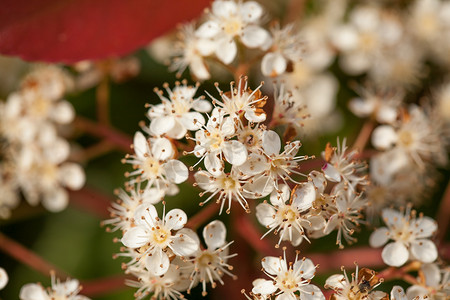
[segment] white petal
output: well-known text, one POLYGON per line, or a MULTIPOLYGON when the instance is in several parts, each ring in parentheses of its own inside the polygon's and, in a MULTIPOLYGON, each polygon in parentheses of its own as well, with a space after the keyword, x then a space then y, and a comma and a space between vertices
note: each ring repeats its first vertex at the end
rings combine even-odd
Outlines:
POLYGON ((377 248, 382 246, 385 244, 386 244, 390 237, 389 235, 389 231, 386 227, 382 227, 380 228, 375 230, 371 235, 369 239, 369 243, 371 247, 377 248))
POLYGON ((85 182, 86 177, 83 169, 80 165, 73 163, 65 163, 59 167, 59 175, 63 184, 73 190, 78 190, 82 188, 85 182))
POLYGON ((300 290, 300 299, 303 300, 325 300, 325 297, 321 290, 316 286, 312 284, 308 284, 299 288, 300 290))
POLYGON ((175 120, 175 124, 173 128, 166 133, 166 136, 171 138, 174 139, 181 139, 186 136, 187 130, 184 125, 180 122, 182 120, 176 119, 175 120))
POLYGON ((248 155, 247 152, 247 148, 241 142, 234 140, 226 141, 223 149, 223 153, 225 157, 228 162, 235 166, 239 166, 243 164, 246 160, 248 155))
POLYGON ((271 275, 275 275, 279 274, 284 270, 281 264, 285 264, 284 260, 278 257, 268 256, 264 258, 263 257, 262 263, 261 261, 262 266, 267 273, 271 275))
POLYGON ((184 228, 179 230, 176 235, 171 245, 170 246, 174 253, 179 256, 188 256, 199 250, 200 241, 196 233, 190 229, 184 228))
POLYGON ((323 231, 324 234, 327 235, 330 233, 339 225, 340 221, 337 215, 335 214, 329 218, 329 219, 323 231))
POLYGON ((268 36, 270 36, 268 31, 258 26, 254 25, 250 25, 246 27, 245 27, 242 33, 241 39, 244 45, 248 47, 249 48, 257 48, 263 46, 266 42, 268 38, 268 36))
POLYGON ((212 105, 209 101, 200 99, 194 101, 193 104, 192 108, 197 111, 202 113, 206 113, 211 111, 212 107, 212 105))
POLYGON ((294 264, 293 268, 294 272, 298 272, 296 271, 300 270, 302 278, 307 279, 311 279, 313 278, 315 274, 316 268, 314 264, 311 260, 306 258, 305 260, 299 260, 296 262, 294 264))
POLYGON ((400 242, 393 242, 385 246, 382 252, 382 258, 385 263, 390 266, 398 267, 403 265, 408 259, 409 257, 409 253, 405 246, 400 242))
POLYGON ((56 188, 46 193, 45 192, 42 204, 48 210, 52 212, 59 212, 63 210, 68 206, 69 202, 69 198, 68 194, 66 190, 62 188, 56 188))
POLYGON ((158 219, 158 214, 156 210, 155 206, 149 203, 145 203, 140 205, 136 208, 134 215, 134 221, 136 225, 147 226, 149 227, 154 226, 158 219))
POLYGON ((437 249, 435 245, 432 241, 425 239, 421 239, 423 240, 417 240, 411 243, 411 248, 410 246, 411 252, 415 258, 424 263, 429 263, 434 262, 437 258, 438 254, 437 249))
POLYGON ((6 272, 3 268, 0 267, 0 290, 1 290, 5 287, 8 282, 8 276, 6 272))
POLYGON ((378 109, 378 114, 377 112, 376 118, 379 123, 386 123, 391 124, 396 120, 397 116, 397 109, 394 107, 393 107, 386 105, 381 105, 378 109))
POLYGON ((205 157, 204 162, 205 168, 212 174, 216 176, 221 174, 222 173, 223 165, 222 161, 218 158, 216 154, 212 153, 208 153, 205 157))
POLYGON ((180 120, 182 124, 186 129, 194 131, 200 129, 204 124, 205 126, 205 121, 204 116, 197 112, 189 112, 185 114, 184 114, 180 120))
POLYGON ((133 145, 135 153, 136 154, 138 158, 143 158, 145 153, 147 153, 147 140, 142 133, 143 132, 137 132, 135 133, 134 138, 133 145))
POLYGON ((243 188, 244 190, 244 196, 245 198, 254 199, 264 197, 266 196, 272 192, 274 188, 273 181, 269 176, 261 176, 257 179, 246 183, 243 188))
POLYGON ((121 241, 126 247, 133 248, 138 248, 144 246, 149 240, 147 231, 142 227, 140 226, 136 226, 138 227, 133 227, 126 231, 123 236, 121 240, 121 241))
POLYGON ((297 300, 297 298, 295 294, 291 292, 286 292, 282 293, 275 297, 275 300, 297 300))
POLYGON ((353 98, 349 103, 349 107, 350 109, 356 116, 361 117, 366 117, 373 113, 375 109, 375 101, 370 101, 369 99, 353 98))
POLYGON ((147 257, 145 261, 145 265, 150 274, 154 275, 155 276, 160 276, 164 274, 168 271, 170 265, 170 261, 166 253, 165 252, 160 250, 161 251, 155 251, 157 252, 152 255, 147 257))
POLYGON ((177 160, 172 159, 163 165, 164 172, 168 180, 176 184, 182 183, 182 182, 186 181, 189 175, 189 173, 187 167, 181 162, 177 160))
POLYGON ((398 227, 403 223, 404 215, 398 211, 394 209, 388 208, 386 208, 382 210, 382 217, 384 222, 391 227, 393 226, 398 227))
POLYGON ((285 184, 283 184, 278 187, 278 190, 273 190, 270 196, 270 202, 275 206, 281 206, 289 200, 291 192, 289 186, 285 184))
POLYGON ((239 166, 238 169, 246 175, 251 176, 259 174, 267 170, 270 166, 267 161, 267 158, 263 155, 258 154, 254 153, 249 153, 248 158, 245 163, 239 166))
POLYGON ((425 277, 426 285, 431 287, 435 287, 439 286, 441 279, 441 273, 439 267, 436 263, 431 263, 427 264, 422 264, 421 269, 425 277))
POLYGON ((414 286, 411 286, 407 289, 406 294, 408 299, 425 299, 430 298, 429 292, 425 287, 417 285, 412 285, 414 286))
POLYGON ((390 294, 391 296, 390 300, 408 300, 404 291, 402 287, 397 285, 393 287, 390 294))
POLYGON ((214 178, 211 178, 211 174, 206 171, 202 170, 199 171, 194 174, 194 176, 195 180, 199 187, 204 190, 209 190, 211 187, 214 181, 214 178))
POLYGON ((168 229, 173 230, 178 230, 182 228, 186 224, 187 220, 187 216, 185 212, 183 210, 179 209, 172 209, 166 214, 165 219, 165 224, 168 229))
POLYGON ((170 131, 175 125, 175 120, 173 116, 162 116, 155 118, 151 121, 150 125, 150 129, 153 134, 157 135, 161 135, 170 131))
POLYGON ((419 218, 412 221, 410 226, 414 229, 417 238, 424 238, 431 237, 437 230, 437 225, 436 221, 429 217, 424 216, 419 218))
POLYGON ((237 46, 234 40, 233 40, 224 39, 219 42, 218 43, 217 48, 215 52, 217 57, 225 64, 229 64, 235 59, 237 52, 237 46))
POLYGON ((270 226, 275 223, 275 218, 273 217, 277 214, 275 210, 272 206, 267 203, 261 203, 256 206, 256 215, 258 222, 264 226, 270 226))
POLYGON ((264 132, 262 140, 262 145, 266 154, 270 156, 271 155, 277 155, 280 153, 281 147, 281 142, 280 138, 276 132, 269 130, 264 132))
POLYGON ((166 160, 172 157, 173 157, 174 150, 173 149, 172 144, 169 139, 163 138, 157 138, 152 140, 151 148, 153 157, 159 160, 166 160))
POLYGON ((241 12, 242 19, 246 22, 251 23, 258 21, 261 17, 263 13, 263 9, 260 4, 254 1, 247 1, 242 4, 240 12, 241 12))
POLYGON ((226 236, 226 228, 223 222, 219 221, 220 220, 215 220, 210 223, 204 227, 203 234, 204 239, 207 246, 209 250, 214 250, 219 248, 224 245, 225 245, 226 241, 225 242, 226 236))
POLYGON ((245 112, 244 116, 248 121, 256 123, 264 122, 265 121, 267 116, 266 115, 265 113, 259 113, 257 114, 251 107, 250 109, 246 109, 245 112))
POLYGON ((333 30, 333 34, 331 35, 333 44, 342 51, 348 51, 353 49, 357 46, 358 40, 358 34, 354 28, 353 27, 344 25, 337 28, 333 30))
POLYGON ((346 282, 345 278, 343 274, 336 274, 331 276, 326 280, 324 288, 330 288, 334 290, 344 289, 346 282))
POLYGON ((308 174, 308 176, 312 181, 312 182, 317 189, 317 193, 322 194, 324 191, 326 187, 327 183, 327 181, 323 173, 320 172, 315 170, 308 174))
POLYGON ((258 279, 253 282, 253 284, 254 286, 252 290, 252 293, 256 294, 267 295, 274 293, 278 288, 275 286, 273 281, 272 280, 258 279))
POLYGON ((19 298, 22 300, 49 300, 49 298, 47 294, 43 288, 40 285, 36 284, 27 284, 22 287, 20 291, 19 298))
POLYGON ((286 60, 281 54, 277 53, 267 53, 263 58, 261 64, 261 71, 265 76, 274 77, 278 76, 284 73, 286 69, 287 65, 287 61, 286 60))
POLYGON ((340 172, 331 164, 327 163, 322 167, 322 171, 323 171, 325 176, 329 181, 336 182, 340 182, 341 180, 341 176, 340 172))
POLYGON ((208 39, 216 36, 220 31, 220 27, 218 23, 213 21, 208 21, 204 23, 196 30, 196 33, 195 33, 197 37, 208 39))
POLYGON ((215 16, 221 17, 225 18, 225 19, 237 14, 237 6, 235 2, 233 1, 227 1, 217 0, 219 1, 214 1, 212 4, 212 11, 215 16))
POLYGON ((371 139, 372 143, 377 149, 384 150, 389 149, 394 145, 395 145, 398 139, 397 134, 395 131, 391 126, 387 125, 381 125, 376 128, 372 134, 372 138, 371 139))
POLYGON ((312 182, 308 182, 306 183, 302 183, 296 186, 293 191, 291 197, 292 205, 294 205, 300 212, 304 211, 308 209, 312 206, 312 204, 316 199, 316 193, 315 188, 312 182))
POLYGON ((208 69, 205 64, 202 57, 200 56, 193 56, 191 60, 190 59, 189 67, 190 71, 197 79, 201 81, 206 80, 210 78, 210 74, 208 69))
POLYGON ((234 119, 230 117, 228 117, 224 119, 221 127, 221 131, 223 135, 223 136, 227 137, 233 135, 235 132, 235 128, 234 119))

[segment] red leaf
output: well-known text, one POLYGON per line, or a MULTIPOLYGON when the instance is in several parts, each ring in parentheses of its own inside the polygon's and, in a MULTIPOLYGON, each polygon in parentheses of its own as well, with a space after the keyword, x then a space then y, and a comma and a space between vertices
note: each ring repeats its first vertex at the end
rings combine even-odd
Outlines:
POLYGON ((101 59, 106 57, 123 55, 145 45, 153 39, 171 29, 178 23, 187 21, 199 15, 211 0, 72 0, 4 0, 0 8, 0 54, 16 55, 28 60, 34 60, 69 63, 87 59, 101 59))

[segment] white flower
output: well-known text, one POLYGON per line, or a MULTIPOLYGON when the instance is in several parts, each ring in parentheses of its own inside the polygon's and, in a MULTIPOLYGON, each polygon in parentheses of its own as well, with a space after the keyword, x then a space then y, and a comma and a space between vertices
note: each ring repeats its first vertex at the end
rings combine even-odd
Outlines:
POLYGON ((211 195, 199 204, 202 206, 213 198, 218 194, 217 203, 221 203, 219 215, 222 213, 225 203, 228 202, 228 207, 226 211, 229 214, 231 210, 231 204, 233 200, 238 201, 239 203, 246 212, 249 212, 249 206, 245 196, 251 193, 250 191, 244 192, 243 184, 249 180, 247 179, 237 172, 233 167, 230 173, 224 173, 222 172, 214 175, 206 171, 202 170, 199 171, 194 175, 196 182, 200 188, 206 191, 199 194, 202 196, 206 193, 211 193, 211 195))
POLYGON ((435 127, 433 122, 419 106, 410 106, 408 110, 402 118, 402 120, 394 125, 381 125, 376 128, 372 134, 372 144, 378 149, 383 150, 387 150, 393 155, 398 156, 398 161, 402 161, 402 164, 397 163, 397 171, 411 163, 415 164, 421 169, 425 168, 427 162, 434 162, 441 165, 445 164, 447 160, 447 156, 445 148, 445 144, 441 138, 440 131, 435 127))
POLYGON ((126 191, 122 189, 115 191, 116 195, 120 198, 117 202, 112 203, 110 209, 111 219, 102 222, 103 225, 112 225, 113 227, 110 231, 123 230, 127 230, 134 226, 134 222, 133 220, 135 212, 138 206, 145 203, 155 204, 161 201, 164 197, 165 192, 154 188, 149 188, 141 189, 141 183, 136 183, 134 187, 126 191))
POLYGON ((353 150, 347 153, 346 139, 344 139, 341 146, 338 138, 337 144, 337 148, 331 147, 329 143, 328 143, 324 152, 323 151, 323 156, 326 162, 322 169, 323 172, 328 180, 334 182, 342 182, 354 189, 358 185, 365 185, 368 183, 367 176, 361 174, 361 172, 367 168, 366 164, 356 160, 358 154, 358 150, 353 150))
POLYGON ((215 85, 221 97, 221 101, 208 94, 213 99, 213 104, 217 105, 223 109, 225 115, 229 115, 234 118, 240 118, 242 114, 249 122, 259 123, 266 120, 266 114, 262 108, 265 104, 267 100, 267 96, 262 96, 260 89, 264 83, 261 83, 253 92, 248 86, 248 78, 241 75, 237 88, 234 82, 230 82, 230 91, 225 93, 218 87, 218 82, 215 85))
POLYGON ((234 119, 231 117, 225 117, 225 112, 219 108, 215 108, 212 113, 204 129, 198 130, 195 134, 196 145, 193 151, 196 157, 200 157, 205 160, 204 163, 207 170, 213 174, 221 174, 223 167, 222 154, 228 162, 236 166, 242 165, 247 160, 247 149, 243 144, 236 140, 229 140, 235 135, 235 128, 234 119))
POLYGON ((169 97, 164 96, 161 90, 155 89, 155 93, 160 97, 162 103, 157 105, 150 105, 148 116, 151 122, 148 129, 150 134, 158 136, 163 135, 176 139, 180 139, 184 137, 188 130, 196 131, 205 124, 205 120, 203 116, 200 112, 204 113, 211 111, 212 105, 201 97, 194 98, 198 86, 188 86, 184 80, 182 83, 176 82, 176 86, 171 90, 166 83, 164 87, 169 97), (192 108, 196 111, 191 111, 192 108))
MULTIPOLYGON (((375 271, 365 268, 359 269, 357 264, 356 266, 356 272, 351 274, 351 281, 348 277, 344 269, 344 274, 337 274, 330 276, 326 281, 325 288, 332 288, 335 292, 332 296, 332 299, 338 300, 357 299, 380 300, 384 300, 388 299, 388 295, 386 293, 379 291, 373 291, 373 289, 379 285, 383 281, 377 277, 375 271)), ((401 298, 396 300, 402 300, 401 298)))
POLYGON ((8 280, 8 275, 4 269, 0 267, 0 290, 1 290, 7 285, 9 278, 8 280))
POLYGON ((252 290, 252 294, 264 296, 274 294, 277 300, 298 299, 296 293, 299 292, 301 300, 326 300, 321 290, 316 286, 310 283, 311 279, 315 276, 316 267, 310 259, 305 258, 298 260, 298 252, 294 263, 287 263, 286 258, 269 256, 262 259, 262 265, 264 273, 272 280, 261 280, 256 283, 252 290))
POLYGON ((342 237, 350 244, 354 243, 357 239, 352 236, 363 221, 363 216, 361 212, 367 207, 367 200, 362 195, 357 193, 351 189, 346 188, 345 184, 341 183, 334 187, 331 193, 335 198, 335 212, 331 214, 323 231, 325 235, 327 235, 336 229, 338 230, 336 243, 341 248, 343 248, 342 237))
POLYGON ((394 300, 408 300, 408 299, 405 293, 403 288, 400 286, 397 285, 393 287, 390 294, 391 298, 389 299, 394 300))
POLYGON ((183 163, 173 158, 175 154, 171 141, 165 138, 154 138, 147 140, 141 132, 136 132, 134 138, 134 142, 133 144, 135 155, 127 155, 122 162, 132 164, 135 170, 125 175, 128 176, 137 176, 137 178, 130 180, 129 185, 130 185, 139 180, 148 182, 148 187, 151 187, 155 185, 158 190, 163 190, 173 183, 178 184, 184 182, 188 177, 188 169, 183 163))
POLYGON ((310 181, 297 186, 293 191, 291 197, 288 185, 279 185, 279 190, 274 190, 270 196, 270 204, 266 202, 259 204, 256 208, 256 216, 259 222, 269 229, 262 237, 275 230, 275 234, 281 234, 277 246, 284 240, 290 241, 294 246, 298 246, 302 242, 304 235, 304 227, 310 223, 304 213, 311 208, 313 202, 316 198, 316 193, 314 185, 310 181), (290 200, 288 204, 286 202, 290 200))
POLYGON ((435 244, 427 238, 432 236, 437 229, 436 223, 433 219, 421 215, 416 219, 416 213, 409 205, 406 210, 401 212, 388 208, 382 211, 383 220, 388 227, 382 227, 376 230, 371 234, 369 242, 372 247, 381 247, 391 239, 394 240, 385 246, 382 252, 383 261, 388 265, 398 267, 402 265, 409 259, 414 260, 416 259, 424 263, 430 263, 436 260, 438 254, 435 244))
MULTIPOLYGON (((215 51, 216 45, 212 40, 199 38, 195 34, 195 29, 194 24, 188 24, 183 26, 179 33, 180 41, 176 45, 175 56, 169 69, 171 71, 177 71, 177 76, 180 76, 188 66, 191 74, 199 80, 205 80, 210 78, 210 73, 204 61, 204 57, 210 55, 215 51)), ((165 47, 163 51, 167 51, 165 47)))
POLYGON ((74 279, 69 279, 66 281, 61 283, 59 279, 56 279, 54 274, 52 272, 52 279, 51 288, 45 289, 42 285, 38 284, 26 284, 21 288, 19 298, 22 300, 52 300, 56 299, 79 300, 89 300, 89 298, 77 294, 81 291, 81 287, 78 280, 74 279))
POLYGON ((174 209, 171 210, 160 219, 155 207, 150 204, 142 204, 136 209, 134 217, 135 226, 126 231, 121 241, 128 248, 136 249, 139 254, 140 259, 145 259, 145 264, 148 271, 155 275, 162 275, 169 269, 170 263, 169 257, 166 252, 169 247, 177 256, 187 256, 192 254, 199 248, 199 240, 195 232, 189 229, 183 228, 187 221, 187 216, 181 209, 174 209))
POLYGON ((308 159, 308 156, 296 156, 297 153, 301 145, 300 141, 294 141, 286 144, 283 151, 280 154, 281 148, 281 140, 276 132, 269 130, 264 132, 262 140, 262 145, 261 154, 255 153, 250 154, 247 161, 238 168, 246 175, 251 176, 257 175, 254 180, 255 184, 254 186, 258 185, 260 189, 253 189, 254 192, 257 192, 262 195, 268 195, 274 188, 278 189, 278 180, 282 179, 284 183, 288 180, 298 184, 291 176, 292 174, 303 175, 303 174, 296 170, 299 168, 299 162, 308 159))
POLYGON ((267 30, 261 28, 258 24, 263 13, 263 9, 257 2, 253 1, 242 2, 217 0, 212 3, 211 11, 208 15, 209 20, 204 23, 197 29, 196 33, 199 38, 208 39, 212 39, 216 44, 215 54, 224 64, 230 64, 236 56, 237 52, 237 47, 235 38, 239 37, 242 43, 249 48, 267 48, 270 44, 271 38, 267 30))
POLYGON ((46 149, 41 149, 35 145, 31 145, 27 148, 23 148, 18 162, 19 166, 18 180, 27 201, 32 205, 37 205, 41 198, 43 206, 54 213, 62 210, 67 207, 69 199, 68 194, 64 187, 67 187, 73 190, 79 190, 85 184, 85 175, 83 169, 77 164, 63 161, 67 158, 69 151, 69 146, 66 140, 60 139, 55 139, 52 146, 46 149))
POLYGON ((230 243, 226 243, 226 228, 222 221, 215 220, 204 227, 203 233, 203 237, 206 244, 207 248, 203 250, 198 250, 188 262, 193 263, 193 270, 190 275, 191 283, 188 290, 188 293, 195 283, 200 282, 203 288, 202 295, 206 297, 206 283, 210 282, 213 289, 216 285, 215 281, 217 280, 223 285, 225 284, 221 278, 225 273, 235 279, 238 277, 229 272, 234 268, 226 262, 227 260, 238 255, 236 254, 228 255, 230 243))
POLYGON ((138 300, 145 298, 150 294, 152 299, 164 300, 168 299, 175 300, 184 298, 182 291, 186 290, 186 280, 181 276, 181 272, 174 265, 170 265, 167 271, 164 275, 155 275, 150 272, 146 272, 141 270, 135 270, 131 273, 138 277, 139 281, 126 280, 126 284, 132 287, 139 288, 133 296, 138 300))
POLYGON ((289 24, 283 28, 275 27, 272 31, 273 38, 272 51, 265 54, 261 63, 261 70, 263 75, 273 77, 279 76, 285 72, 289 64, 295 63, 302 58, 303 50, 301 35, 294 32, 294 24, 289 24))
POLYGON ((422 264, 419 273, 421 275, 417 278, 419 283, 411 286, 407 289, 406 294, 408 299, 417 299, 415 298, 423 299, 442 300, 447 299, 450 294, 450 269, 447 265, 441 268, 435 263, 425 263, 427 264, 422 264))

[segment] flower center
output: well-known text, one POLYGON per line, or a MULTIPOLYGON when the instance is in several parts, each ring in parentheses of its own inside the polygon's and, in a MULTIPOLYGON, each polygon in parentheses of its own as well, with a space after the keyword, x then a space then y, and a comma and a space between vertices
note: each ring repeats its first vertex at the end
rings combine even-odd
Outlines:
POLYGON ((226 191, 233 191, 237 190, 240 186, 240 185, 237 180, 233 179, 235 178, 229 177, 227 174, 227 176, 222 178, 220 182, 221 188, 226 191))
POLYGON ((276 282, 275 284, 281 291, 288 292, 292 292, 297 290, 298 286, 299 278, 297 278, 294 275, 292 270, 289 270, 280 275, 276 278, 276 282))
POLYGON ((414 141, 412 133, 409 131, 403 130, 399 132, 398 137, 399 142, 402 146, 406 148, 411 147, 414 141))
POLYGON ((209 135, 209 144, 211 149, 214 150, 218 150, 222 148, 223 139, 219 132, 214 132, 209 135))
POLYGON ((216 260, 216 255, 213 254, 206 250, 202 252, 202 254, 198 257, 197 261, 200 268, 206 268, 212 265, 216 260))
POLYGON ((283 209, 279 210, 277 213, 282 220, 282 221, 287 223, 290 224, 295 223, 298 214, 295 208, 291 207, 290 205, 286 205, 283 209))
POLYGON ((50 107, 50 103, 48 100, 41 97, 37 97, 33 102, 30 109, 31 113, 34 117, 41 118, 42 118, 48 115, 48 111, 50 107))
POLYGON ((164 248, 170 243, 171 239, 170 240, 171 235, 170 230, 168 230, 163 226, 160 225, 153 228, 152 229, 152 233, 150 237, 151 241, 152 239, 153 244, 159 246, 160 248, 164 248))
POLYGON ((226 19, 225 22, 223 29, 226 34, 230 36, 234 36, 239 35, 242 29, 242 22, 240 18, 236 17, 230 17, 226 19))
POLYGON ((362 33, 359 40, 361 49, 362 50, 366 52, 373 50, 376 44, 377 40, 374 34, 369 32, 365 32, 367 33, 362 33))
POLYGON ((152 157, 147 157, 143 165, 143 169, 148 178, 155 178, 159 176, 161 171, 161 166, 159 162, 152 157))

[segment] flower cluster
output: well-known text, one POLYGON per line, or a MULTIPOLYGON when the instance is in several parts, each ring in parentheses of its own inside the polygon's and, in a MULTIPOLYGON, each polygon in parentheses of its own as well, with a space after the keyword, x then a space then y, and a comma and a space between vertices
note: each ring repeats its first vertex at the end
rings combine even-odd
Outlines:
POLYGON ((67 162, 70 152, 69 142, 58 133, 62 125, 68 124, 74 119, 75 113, 71 104, 67 101, 61 99, 71 85, 70 78, 58 66, 38 66, 29 72, 23 79, 19 89, 9 95, 5 102, 0 105, 0 132, 2 140, 2 155, 3 159, 0 165, 0 189, 5 196, 0 200, 0 217, 5 218, 9 217, 11 209, 18 205, 20 200, 19 189, 30 205, 37 205, 40 201, 46 209, 55 212, 63 210, 68 204, 69 198, 66 187, 73 190, 79 189, 84 185, 85 177, 83 169, 77 163, 67 162))

